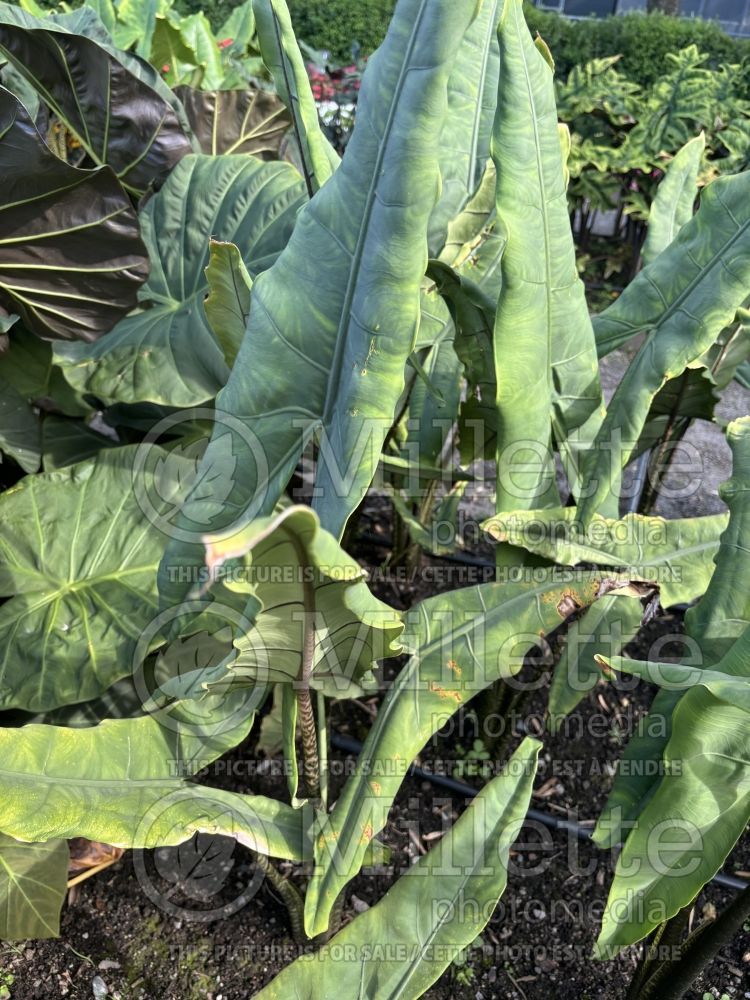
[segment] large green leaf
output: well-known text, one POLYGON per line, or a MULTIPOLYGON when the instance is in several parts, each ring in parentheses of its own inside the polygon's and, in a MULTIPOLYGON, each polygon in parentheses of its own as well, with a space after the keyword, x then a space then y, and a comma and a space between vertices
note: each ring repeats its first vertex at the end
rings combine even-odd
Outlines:
POLYGON ((168 16, 156 16, 152 38, 149 59, 152 65, 159 67, 165 82, 176 91, 177 86, 199 87, 203 79, 204 69, 197 54, 189 44, 176 22, 168 16))
POLYGON ((520 831, 530 798, 540 744, 528 738, 509 760, 506 774, 500 775, 483 788, 451 830, 394 885, 380 902, 359 916, 331 940, 325 954, 306 956, 297 960, 257 995, 262 1000, 295 996, 299 1000, 332 1000, 338 996, 410 1000, 423 996, 447 966, 484 928, 506 886, 510 848, 520 831))
POLYGON ((685 224, 673 242, 650 265, 644 268, 613 305, 595 320, 599 353, 605 354, 642 332, 646 338, 614 395, 594 446, 584 460, 585 479, 596 486, 581 504, 581 517, 587 521, 610 490, 618 487, 623 469, 633 455, 655 396, 668 379, 677 377, 711 347, 725 326, 729 326, 746 298, 750 279, 750 173, 717 179, 704 189, 697 214, 685 224))
POLYGON ((624 831, 629 831, 616 872, 597 949, 607 956, 642 937, 689 902, 720 867, 750 819, 750 717, 735 687, 715 677, 719 674, 750 678, 747 650, 750 619, 750 581, 745 567, 750 515, 750 417, 731 423, 728 435, 734 458, 733 478, 721 488, 730 510, 729 524, 722 536, 714 573, 705 596, 685 615, 691 661, 685 666, 702 668, 707 678, 683 696, 681 685, 686 677, 696 681, 696 671, 677 668, 679 682, 661 689, 641 730, 630 742, 594 835, 595 842, 604 847, 617 843, 624 831), (648 837, 658 821, 672 847, 666 860, 648 837))
POLYGON ((59 933, 60 913, 67 889, 68 863, 68 846, 65 840, 50 840, 45 843, 24 843, 0 833, 0 939, 6 941, 56 937, 59 933))
POLYGON ((181 34, 189 46, 198 56, 199 64, 203 69, 202 85, 208 90, 217 90, 222 86, 225 72, 222 62, 221 53, 207 16, 201 9, 187 16, 181 16, 177 22, 181 34))
POLYGON ((490 139, 496 103, 499 68, 499 48, 497 38, 500 0, 484 0, 476 18, 466 31, 448 82, 448 111, 440 143, 441 196, 431 215, 428 230, 429 252, 436 257, 443 248, 450 223, 465 205, 480 183, 490 151, 490 139))
POLYGON ((251 153, 260 159, 273 160, 278 159, 281 142, 290 127, 290 117, 284 105, 274 93, 254 87, 238 90, 196 90, 186 86, 178 86, 175 90, 184 107, 192 129, 203 152, 210 155, 241 153, 251 153))
POLYGON ((195 466, 180 457, 144 470, 134 489, 134 466, 137 450, 134 446, 103 451, 95 461, 25 478, 14 488, 0 495, 0 592, 9 599, 0 606, 0 705, 37 711, 92 698, 133 670, 132 655, 144 629, 156 615, 155 576, 165 541, 157 519, 178 504, 195 466), (144 493, 148 492, 149 506, 144 510, 144 493))
POLYGON ((310 195, 319 189, 338 167, 339 159, 322 130, 304 61, 295 37, 286 0, 253 0, 253 8, 262 58, 272 75, 277 92, 291 114, 303 172, 310 195))
MULTIPOLYGON (((355 128, 340 168, 299 213, 292 237, 275 264, 255 281, 247 331, 227 385, 217 400, 217 408, 242 420, 242 433, 225 420, 217 423, 203 462, 210 469, 227 450, 237 457, 237 473, 225 509, 225 527, 237 520, 239 513, 269 513, 289 479, 306 442, 317 432, 321 441, 313 501, 324 528, 338 537, 369 486, 405 383, 404 373, 419 323, 420 291, 426 263, 426 225, 437 195, 437 147, 445 110, 446 81, 461 37, 474 10, 445 0, 404 0, 397 8, 384 44, 370 60, 363 81, 355 128)), ((216 506, 192 496, 185 505, 184 523, 199 527, 216 506)), ((200 560, 200 548, 170 546, 164 564, 200 560)))
POLYGON ((94 11, 84 8, 69 16, 40 19, 4 2, 0 7, 0 49, 35 88, 42 99, 78 140, 96 164, 109 164, 125 187, 138 194, 143 193, 152 182, 163 179, 179 160, 192 150, 192 144, 166 87, 152 68, 106 44, 106 33, 94 11))
POLYGON ((414 654, 390 687, 358 760, 356 770, 344 788, 330 815, 323 821, 315 850, 316 866, 305 901, 307 934, 313 935, 326 930, 332 906, 346 883, 359 871, 367 842, 383 828, 391 805, 410 764, 432 735, 464 704, 499 677, 510 678, 520 670, 525 654, 575 610, 594 602, 605 579, 601 574, 543 569, 536 574, 536 582, 489 583, 427 599, 409 612, 402 641, 414 654))
MULTIPOLYGON (((677 665, 657 664, 631 665, 638 673, 669 686, 695 686, 680 699, 673 714, 672 733, 662 759, 662 780, 628 835, 617 867, 596 949, 600 957, 612 957, 618 950, 645 937, 659 924, 690 903, 721 866, 750 819, 750 663, 747 635, 711 670, 690 670, 681 674, 677 665), (744 677, 744 685, 729 679, 729 672, 744 677), (670 836, 655 839, 653 831, 666 829, 670 836)), ((615 664, 630 671, 630 661, 618 659, 615 664)))
MULTIPOLYGON (((711 578, 720 537, 727 524, 726 514, 666 521, 662 518, 630 514, 621 520, 607 519, 597 514, 586 527, 582 523, 575 507, 538 511, 521 511, 492 517, 483 525, 493 538, 564 565, 592 564, 632 573, 659 586, 662 606, 691 602, 703 594, 711 578)), ((570 627, 564 651, 553 677, 548 706, 551 727, 557 728, 565 717, 596 684, 602 674, 593 657, 596 652, 618 652, 637 633, 642 610, 635 601, 614 596, 603 598, 570 627)))
POLYGON ((3 232, 0 242, 0 292, 6 304, 20 314, 29 328, 42 336, 93 340, 107 332, 137 302, 137 293, 148 272, 148 259, 131 201, 108 167, 85 171, 71 166, 54 155, 36 129, 22 104, 6 90, 0 87, 0 168, 4 181, 0 202, 3 232))
MULTIPOLYGON (((743 418, 729 425, 728 438, 733 454, 733 477, 720 488, 720 494, 730 508, 729 522, 722 534, 715 558, 716 566, 703 598, 686 613, 686 627, 690 635, 697 639, 704 665, 715 663, 723 656, 750 621, 750 582, 744 566, 745 541, 750 531, 750 419, 743 418)), ((610 847, 618 842, 654 790, 659 780, 659 768, 653 764, 660 760, 671 734, 672 713, 681 696, 678 690, 660 690, 655 698, 648 716, 640 722, 638 731, 629 742, 606 804, 593 837, 601 847, 610 847)))
POLYGON ((137 55, 147 60, 152 52, 152 41, 158 17, 166 13, 171 5, 171 0, 119 0, 116 7, 115 20, 111 30, 115 44, 122 49, 134 48, 137 55))
POLYGON ((689 141, 678 151, 669 165, 664 178, 657 189, 649 214, 647 237, 642 252, 643 264, 648 265, 664 250, 670 245, 683 226, 692 218, 697 192, 697 179, 702 157, 705 149, 705 137, 702 132, 698 137, 689 141))
POLYGON ((228 370, 220 347, 206 320, 202 302, 209 288, 205 268, 208 261, 210 237, 235 243, 252 276, 283 247, 289 238, 303 193, 297 172, 288 164, 263 162, 247 156, 187 156, 179 163, 157 195, 150 199, 140 216, 143 236, 151 257, 151 273, 140 294, 144 308, 121 321, 107 336, 94 345, 60 344, 54 355, 69 382, 79 391, 92 393, 106 402, 150 401, 179 408, 211 400, 228 379, 228 370))
POLYGON ((234 7, 225 21, 218 29, 217 36, 220 41, 232 40, 232 44, 229 48, 239 53, 244 54, 252 42, 256 32, 255 20, 252 0, 245 0, 245 2, 234 7))
POLYGON ((502 281, 494 329, 494 350, 497 385, 497 511, 529 509, 558 504, 552 448, 559 447, 572 488, 577 495, 580 452, 584 453, 603 415, 596 351, 583 286, 578 276, 570 224, 549 54, 542 42, 533 43, 522 13, 522 0, 504 0, 500 24, 500 81, 492 147, 497 173, 496 203, 499 227, 507 242, 501 260, 502 281))
POLYGON ((223 586, 255 603, 254 624, 233 640, 238 653, 229 670, 233 677, 255 683, 297 683, 308 665, 311 685, 334 697, 349 692, 378 661, 401 650, 397 640, 402 628, 399 614, 372 595, 365 581, 365 571, 339 545, 329 533, 321 529, 317 515, 309 507, 293 506, 269 517, 256 519, 242 531, 230 536, 204 536, 207 566, 221 593, 223 586), (305 664, 308 636, 312 645, 310 664, 305 664))
POLYGON ((199 785, 187 780, 245 737, 253 721, 252 694, 241 692, 232 695, 207 696, 198 708, 196 701, 179 702, 155 714, 133 719, 107 720, 93 727, 72 729, 56 726, 31 724, 18 729, 0 729, 0 783, 4 806, 0 826, 4 832, 21 839, 36 840, 81 836, 127 848, 182 844, 197 831, 229 836, 263 854, 299 860, 304 856, 303 816, 282 803, 261 796, 243 795, 199 785))
POLYGON ((506 515, 494 515, 482 525, 496 541, 509 543, 562 565, 573 566, 590 563, 633 575, 642 580, 650 581, 659 586, 663 607, 691 601, 703 594, 711 578, 721 535, 727 525, 727 514, 669 520, 630 513, 618 521, 596 515, 588 524, 583 524, 577 508, 568 507, 539 511, 519 511, 506 515))

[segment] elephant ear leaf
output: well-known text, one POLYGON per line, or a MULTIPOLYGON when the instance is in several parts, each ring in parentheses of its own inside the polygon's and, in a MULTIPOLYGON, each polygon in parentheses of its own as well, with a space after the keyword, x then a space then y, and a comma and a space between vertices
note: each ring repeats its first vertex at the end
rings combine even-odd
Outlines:
MULTIPOLYGON (((397 7, 385 41, 370 61, 364 76, 355 128, 341 166, 299 213, 291 238, 274 265, 255 280, 248 329, 227 385, 217 399, 217 408, 242 420, 241 431, 228 420, 217 421, 204 461, 209 467, 228 446, 238 459, 234 488, 226 506, 225 529, 241 511, 269 514, 287 483, 308 440, 316 434, 321 442, 314 504, 324 528, 338 537, 371 483, 405 383, 406 362, 413 348, 420 317, 420 290, 426 268, 426 226, 438 192, 437 153, 446 104, 446 84, 459 42, 473 15, 473 5, 406 0, 397 7), (300 295, 288 295, 291 287, 301 290, 300 295)), ((165 563, 196 562, 203 557, 199 547, 179 544, 165 554, 165 563)), ((200 526, 209 512, 206 500, 191 496, 185 505, 184 520, 200 526)))
POLYGON ((0 292, 8 307, 18 312, 32 331, 45 338, 96 340, 136 304, 138 289, 147 276, 149 264, 146 248, 140 237, 137 217, 129 198, 108 167, 82 171, 55 157, 36 129, 23 105, 8 91, 0 87, 0 169, 3 179, 0 203, 3 225, 0 237, 0 292), (55 266, 40 266, 41 258, 54 260, 55 266))
POLYGON ((178 506, 196 466, 186 458, 155 449, 134 488, 134 471, 139 453, 135 446, 103 449, 95 460, 24 478, 15 488, 0 495, 0 593, 8 598, 0 607, 0 640, 4 654, 0 664, 0 708, 16 707, 34 712, 92 699, 133 670, 133 657, 156 613, 156 571, 163 548, 162 519, 178 506), (39 547, 39 534, 44 535, 44 545, 39 547))
POLYGON ((440 198, 431 215, 428 232, 429 253, 435 257, 443 248, 451 221, 459 214, 479 185, 490 153, 490 139, 497 97, 500 56, 497 34, 500 0, 485 0, 477 16, 464 35, 448 85, 448 110, 441 140, 440 167, 442 185, 440 198))
POLYGON ((0 940, 11 941, 57 937, 59 933, 60 913, 67 890, 68 863, 69 857, 68 846, 66 840, 50 840, 44 843, 28 843, 18 841, 0 832, 0 940))
POLYGON ((697 180, 702 157, 705 150, 705 137, 702 132, 698 137, 692 139, 678 151, 668 166, 665 176, 657 189, 649 214, 647 237, 642 252, 643 265, 651 263, 660 253, 670 245, 681 229, 692 218, 697 192, 697 180))
POLYGON ((108 46, 106 30, 93 11, 85 8, 63 17, 38 18, 4 2, 0 7, 0 50, 35 89, 40 97, 97 165, 109 164, 126 189, 140 196, 155 182, 161 181, 184 155, 192 151, 192 141, 178 102, 153 69, 133 56, 108 46))
POLYGON ((610 847, 626 834, 625 846, 619 858, 597 945, 599 955, 607 958, 649 934, 658 923, 671 917, 696 896, 704 884, 718 871, 750 819, 750 714, 747 694, 750 677, 750 581, 745 566, 750 529, 750 417, 730 423, 727 433, 734 459, 732 478, 720 488, 730 511, 729 522, 721 537, 714 573, 704 596, 686 613, 685 624, 691 650, 700 653, 699 664, 638 664, 618 658, 613 664, 664 684, 637 734, 631 739, 592 839, 601 847, 610 847), (652 831, 658 826, 663 832, 655 846, 652 831), (659 845, 668 844, 666 858, 659 845))
POLYGON ((250 274, 255 275, 287 244, 304 191, 297 171, 288 164, 263 162, 247 155, 187 156, 176 166, 160 191, 149 200, 139 217, 151 261, 151 273, 139 296, 144 307, 123 319, 97 344, 56 344, 55 359, 73 387, 108 402, 132 403, 145 401, 186 408, 212 399, 226 382, 229 372, 220 346, 207 321, 203 301, 209 288, 206 272, 210 237, 235 243, 250 274), (190 225, 182 224, 184 204, 192 205, 190 225), (174 240, 175 224, 183 226, 181 240, 174 240))
POLYGON ((279 147, 290 126, 290 116, 285 106, 275 94, 250 85, 246 89, 213 91, 197 90, 187 86, 177 86, 175 92, 183 104, 189 122, 202 151, 211 155, 238 153, 248 153, 265 160, 279 159, 279 147))
POLYGON ((605 419, 583 464, 585 480, 596 485, 580 505, 581 520, 589 522, 605 497, 619 487, 623 470, 634 453, 656 396, 669 379, 674 379, 711 349, 723 329, 731 324, 746 298, 750 279, 750 173, 718 178, 703 190, 698 212, 680 231, 676 238, 656 259, 639 273, 614 304, 596 318, 597 340, 600 356, 620 346, 640 333, 646 337, 610 402, 605 419))
POLYGON ((553 447, 558 448, 574 495, 579 495, 580 461, 604 416, 594 338, 582 281, 578 275, 570 222, 549 52, 540 40, 535 45, 524 19, 521 0, 504 0, 500 23, 500 79, 491 153, 497 168, 496 206, 500 229, 507 240, 501 260, 502 282, 494 327, 494 353, 497 384, 498 463, 497 511, 556 506, 559 502, 555 480, 553 447))
POLYGON ((267 518, 255 519, 250 526, 233 535, 204 536, 207 566, 213 577, 221 582, 228 560, 242 560, 241 571, 222 586, 254 598, 260 606, 253 626, 234 639, 238 655, 229 669, 235 677, 248 679, 251 684, 265 683, 297 684, 301 679, 332 697, 351 696, 360 692, 357 685, 376 662, 401 650, 396 640, 403 629, 398 613, 373 596, 366 585, 364 569, 341 548, 335 538, 321 528, 317 515, 309 508, 295 505, 267 518), (305 649, 312 649, 311 661, 305 662, 305 649))
POLYGON ((295 37, 286 0, 253 0, 253 9, 256 21, 258 40, 263 61, 271 73, 279 96, 290 112, 303 173, 310 196, 328 180, 339 165, 340 158, 323 133, 304 61, 295 37))
POLYGON ((595 573, 561 572, 553 568, 540 571, 534 583, 482 584, 431 598, 414 607, 408 615, 402 643, 413 653, 392 684, 365 743, 353 775, 349 778, 331 813, 324 819, 315 848, 316 867, 305 899, 305 927, 310 936, 326 931, 332 907, 341 890, 359 871, 368 841, 384 827, 390 808, 409 765, 436 731, 464 704, 498 678, 514 676, 540 636, 550 634, 576 605, 581 609, 597 599, 607 578, 595 573))
POLYGON ((450 963, 475 939, 487 923, 506 886, 510 848, 518 836, 529 804, 541 744, 527 737, 508 763, 506 772, 486 784, 442 841, 404 874, 380 902, 356 918, 328 943, 329 955, 311 955, 298 959, 257 995, 258 1000, 284 1000, 291 996, 304 1000, 340 995, 348 997, 395 997, 410 1000, 423 996, 450 963), (367 961, 368 950, 372 950, 373 958, 367 961))

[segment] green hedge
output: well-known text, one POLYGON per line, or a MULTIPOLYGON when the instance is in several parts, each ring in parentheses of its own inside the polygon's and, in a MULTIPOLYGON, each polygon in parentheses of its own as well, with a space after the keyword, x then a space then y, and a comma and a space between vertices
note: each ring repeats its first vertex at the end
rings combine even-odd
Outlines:
POLYGON ((299 38, 315 48, 329 50, 333 59, 346 62, 351 58, 352 42, 358 42, 364 55, 372 52, 382 41, 395 6, 395 0, 287 0, 295 30, 299 38))
POLYGON ((647 87, 663 74, 666 54, 683 48, 692 43, 710 56, 710 65, 717 66, 721 63, 741 63, 750 56, 750 41, 730 38, 714 22, 668 16, 657 13, 646 15, 638 13, 595 19, 570 21, 552 12, 541 11, 527 4, 526 15, 530 28, 544 37, 554 56, 558 75, 564 78, 573 66, 598 57, 621 54, 622 58, 618 67, 628 78, 647 87))
MULTIPOLYGON (((558 74, 563 78, 574 65, 596 57, 618 53, 622 55, 620 69, 635 82, 650 86, 662 73, 666 54, 694 43, 710 56, 713 65, 723 62, 740 62, 750 54, 750 41, 731 39, 715 23, 696 19, 676 18, 656 13, 647 16, 637 13, 611 17, 570 21, 552 12, 544 12, 527 3, 526 15, 531 29, 540 33, 550 46, 556 62, 558 74)), ((288 0, 296 32, 299 37, 314 47, 329 50, 335 60, 348 60, 354 39, 359 42, 365 55, 377 47, 385 33, 396 0, 288 0)), ((225 5, 232 0, 221 0, 225 5)))

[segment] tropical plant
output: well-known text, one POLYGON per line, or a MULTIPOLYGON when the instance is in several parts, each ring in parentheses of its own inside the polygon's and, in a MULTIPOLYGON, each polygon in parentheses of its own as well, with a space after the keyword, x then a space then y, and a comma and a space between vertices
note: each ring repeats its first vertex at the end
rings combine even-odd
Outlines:
POLYGON ((730 513, 671 521, 622 511, 624 468, 674 435, 749 352, 744 309, 750 277, 750 173, 719 177, 703 187, 693 215, 701 138, 678 153, 653 201, 645 266, 616 302, 591 321, 577 264, 567 198, 569 132, 558 124, 551 53, 528 33, 520 1, 399 0, 384 43, 366 64, 352 137, 341 160, 325 135, 284 0, 252 0, 259 51, 290 121, 291 164, 246 144, 246 104, 205 104, 168 83, 117 41, 128 22, 124 1, 108 29, 91 9, 43 17, 0 6, 0 47, 14 69, 0 151, 14 170, 3 209, 19 218, 17 235, 0 243, 7 348, 0 361, 9 404, 0 413, 7 490, 0 495, 0 744, 2 748, 0 839, 0 934, 11 939, 57 934, 71 837, 131 849, 178 845, 203 832, 235 838, 279 891, 298 939, 337 946, 291 963, 260 995, 420 997, 482 931, 506 886, 509 853, 529 807, 540 744, 532 738, 490 763, 496 771, 452 829, 373 906, 339 930, 347 886, 360 870, 388 856, 379 837, 413 758, 455 713, 491 688, 505 691, 547 638, 567 632, 567 659, 556 672, 550 705, 553 725, 606 670, 631 671, 663 686, 650 713, 668 719, 661 737, 645 725, 624 758, 661 762, 665 776, 648 783, 622 768, 595 838, 643 861, 636 887, 659 919, 619 904, 635 887, 620 864, 598 946, 602 958, 649 935, 684 909, 725 861, 750 815, 747 757, 750 595, 740 569, 750 471, 750 418, 729 425, 735 472, 724 493, 730 513), (476 460, 494 463, 496 511, 485 527, 496 544, 496 580, 428 597, 401 613, 376 596, 351 549, 361 505, 376 477, 385 482, 413 543, 435 550, 430 526, 453 517, 476 460), (279 746, 286 765, 286 801, 200 782, 205 767, 240 746, 262 716, 262 742, 279 746), (339 790, 331 787, 331 703, 378 691, 378 664, 402 654, 353 771, 339 790), (626 661, 621 648, 658 609, 696 601, 685 622, 704 659, 684 664, 626 661), (643 854, 655 827, 680 827, 688 817, 699 829, 667 877, 643 854), (605 408, 597 358, 637 337, 642 339, 619 389, 605 408), (76 143, 44 144, 56 126, 76 143), (37 219, 23 199, 27 193, 47 209, 37 219), (51 237, 54 268, 38 250, 51 237))

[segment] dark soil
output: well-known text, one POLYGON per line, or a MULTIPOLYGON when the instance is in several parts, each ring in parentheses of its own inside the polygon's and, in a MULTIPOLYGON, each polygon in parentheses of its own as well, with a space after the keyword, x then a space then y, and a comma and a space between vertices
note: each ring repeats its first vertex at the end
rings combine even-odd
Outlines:
MULTIPOLYGON (((204 838, 198 846, 155 852, 128 852, 120 862, 72 889, 63 913, 60 939, 0 949, 0 998, 16 1000, 35 998, 146 998, 150 1000, 239 1000, 251 997, 300 952, 290 935, 286 912, 267 882, 261 883, 249 852, 204 838), (232 915, 207 921, 190 917, 223 908, 232 915), (238 907, 244 893, 253 898, 238 907)), ((614 856, 566 834, 530 824, 525 827, 513 853, 508 887, 490 922, 461 965, 452 965, 426 995, 434 1000, 551 1000, 622 999, 637 961, 635 948, 606 963, 589 960, 614 867, 614 856)), ((603 682, 579 705, 563 735, 553 737, 542 730, 546 691, 539 691, 517 717, 514 733, 499 752, 506 757, 526 730, 544 738, 544 747, 533 807, 592 827, 611 785, 614 764, 654 694, 643 682, 624 691, 603 682)), ((465 806, 463 798, 411 776, 404 782, 381 838, 393 851, 389 865, 360 873, 347 887, 345 920, 378 901, 397 877, 449 827, 465 806)), ((257 727, 247 742, 201 777, 207 783, 284 798, 285 782, 276 759, 257 767, 257 727)), ((485 571, 428 560, 435 571, 408 579, 376 578, 375 589, 393 605, 406 606, 424 595, 487 579, 485 571)), ((726 947, 687 996, 747 997, 750 939, 745 932, 726 947)), ((465 710, 423 750, 418 763, 438 769, 466 766, 466 753, 476 736, 474 713, 465 710)), ((366 735, 379 696, 335 706, 332 729, 360 740, 366 735)), ((694 927, 728 903, 733 893, 711 885, 698 897, 693 913, 694 927)), ((724 867, 727 872, 750 870, 750 838, 744 837, 724 867)), ((664 633, 680 631, 679 617, 662 616, 648 628, 664 633)), ((362 555, 372 565, 378 562, 378 546, 363 546, 362 555)), ((478 786, 482 779, 464 773, 457 776, 478 786)), ((348 757, 333 753, 343 771, 348 757)), ((305 872, 286 870, 303 883, 305 872)), ((345 779, 334 776, 334 793, 345 779)))

